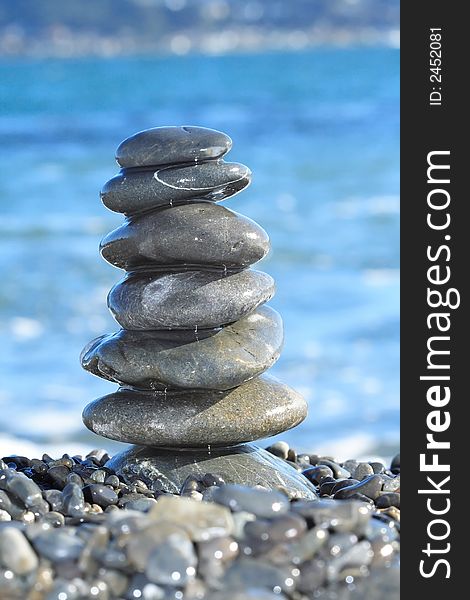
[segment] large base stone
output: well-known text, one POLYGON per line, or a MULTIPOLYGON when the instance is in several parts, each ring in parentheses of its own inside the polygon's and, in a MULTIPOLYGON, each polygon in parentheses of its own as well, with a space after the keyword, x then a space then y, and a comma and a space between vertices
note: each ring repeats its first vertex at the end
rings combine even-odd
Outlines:
POLYGON ((290 497, 315 499, 317 494, 307 479, 280 459, 253 444, 245 444, 226 448, 191 450, 179 450, 131 446, 108 461, 106 465, 129 481, 140 479, 148 483, 158 481, 162 490, 174 493, 178 492, 188 475, 200 476, 209 473, 220 475, 226 483, 234 483, 252 486, 259 484, 271 489, 281 487, 286 489, 290 497))

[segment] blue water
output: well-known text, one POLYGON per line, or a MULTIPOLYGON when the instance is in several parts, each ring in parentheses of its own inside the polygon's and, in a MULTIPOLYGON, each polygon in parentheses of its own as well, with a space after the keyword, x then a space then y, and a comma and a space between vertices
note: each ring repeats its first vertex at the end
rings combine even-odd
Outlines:
POLYGON ((79 417, 84 404, 116 387, 82 371, 77 360, 82 346, 94 336, 118 328, 106 309, 106 293, 122 274, 98 257, 99 239, 122 220, 101 205, 97 191, 117 171, 112 154, 120 140, 139 129, 166 124, 191 124, 213 127, 228 132, 235 142, 229 159, 246 163, 254 173, 252 186, 226 204, 256 220, 271 234, 273 252, 260 266, 275 277, 278 291, 271 304, 285 317, 286 347, 272 373, 301 391, 309 401, 309 417, 300 427, 281 436, 300 448, 352 455, 363 452, 391 453, 398 445, 399 311, 399 233, 398 222, 399 158, 399 55, 397 50, 381 49, 329 50, 249 56, 7 62, 0 63, 1 101, 0 128, 2 152, 0 186, 0 353, 0 447, 19 452, 31 442, 53 448, 105 445, 113 450, 118 446, 87 433, 79 417))

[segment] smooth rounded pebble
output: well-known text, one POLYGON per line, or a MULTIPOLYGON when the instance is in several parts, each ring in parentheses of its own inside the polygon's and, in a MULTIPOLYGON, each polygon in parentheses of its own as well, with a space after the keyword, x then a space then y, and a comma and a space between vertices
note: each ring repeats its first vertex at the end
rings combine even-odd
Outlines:
POLYGON ((304 419, 307 413, 306 402, 298 393, 270 376, 260 376, 232 390, 218 391, 144 392, 124 388, 94 401, 85 408, 83 418, 85 425, 95 433, 115 440, 150 446, 185 447, 198 447, 210 445, 231 445, 271 436, 296 426, 304 419))
POLYGON ((74 535, 74 530, 62 527, 57 529, 48 529, 36 536, 32 542, 38 552, 53 562, 58 563, 70 561, 77 559, 81 553, 85 545, 83 540, 78 536, 74 535))
POLYGON ((220 205, 209 202, 193 202, 159 210, 144 216, 128 220, 121 226, 103 237, 100 248, 102 256, 110 263, 128 271, 138 268, 147 267, 177 266, 183 268, 202 266, 223 269, 238 269, 245 268, 261 260, 269 250, 269 238, 266 232, 252 220, 220 205))
POLYGON ((289 449, 289 445, 287 442, 280 440, 282 441, 278 441, 266 448, 267 451, 276 456, 285 460, 287 460, 289 449))
POLYGON ((369 463, 362 462, 358 464, 353 473, 353 477, 358 480, 360 481, 374 474, 374 471, 372 467, 369 463))
POLYGON ((195 502, 188 498, 168 495, 160 497, 158 501, 150 510, 148 514, 153 519, 173 523, 181 527, 188 532, 191 538, 197 542, 201 542, 206 541, 223 536, 232 535, 234 528, 234 524, 232 516, 230 512, 226 507, 210 502, 195 502))
POLYGON ((30 544, 22 532, 12 526, 7 526, 0 531, 0 566, 9 569, 18 575, 24 575, 36 569, 38 565, 38 559, 30 544))
POLYGON ((332 469, 326 465, 315 466, 309 467, 303 471, 303 475, 311 482, 318 485, 323 478, 328 477, 332 477, 333 473, 332 469))
POLYGON ((198 333, 193 331, 177 333, 164 331, 136 331, 122 330, 115 334, 102 336, 89 343, 81 354, 82 367, 101 378, 142 388, 163 389, 168 387, 213 389, 224 390, 233 388, 262 373, 274 364, 279 357, 283 342, 283 330, 281 316, 268 306, 263 306, 233 324, 220 329, 198 333))
POLYGON ((116 151, 116 160, 121 167, 133 167, 188 163, 220 158, 230 150, 232 142, 229 136, 217 130, 202 127, 190 126, 170 126, 166 127, 159 127, 143 130, 125 139, 118 147, 116 151))
POLYGON ((125 329, 135 330, 146 329, 199 329, 212 328, 239 320, 272 297, 275 291, 273 278, 268 274, 250 269, 225 276, 219 272, 196 271, 156 274, 134 274, 130 275, 113 287, 108 296, 108 305, 116 321, 125 329))
POLYGON ((229 508, 234 512, 238 512, 243 511, 254 514, 259 517, 272 517, 286 512, 289 507, 289 501, 286 495, 274 490, 252 489, 240 485, 232 484, 228 484, 217 488, 212 496, 212 500, 229 508))
MULTIPOLYGON (((165 492, 178 493, 188 478, 202 478, 207 472, 216 473, 226 482, 253 486, 260 485, 270 489, 281 486, 287 490, 289 497, 315 499, 317 498, 314 488, 303 476, 284 462, 254 444, 246 444, 229 447, 207 447, 196 450, 175 450, 137 446, 133 446, 116 455, 106 463, 107 467, 115 471, 125 479, 132 481, 139 477, 158 484, 158 488, 165 492)), ((207 490, 216 490, 213 486, 207 490)))
POLYGON ((251 178, 251 171, 244 165, 237 163, 227 163, 223 161, 212 161, 190 166, 166 167, 154 169, 136 170, 123 169, 103 186, 101 193, 101 199, 105 206, 113 211, 129 215, 136 214, 160 207, 171 206, 185 202, 204 199, 215 201, 220 201, 239 192, 250 184, 251 178))
POLYGON ((374 474, 351 486, 341 489, 335 494, 335 498, 340 499, 344 499, 352 497, 356 494, 360 494, 374 500, 378 497, 383 486, 383 480, 380 475, 374 474))

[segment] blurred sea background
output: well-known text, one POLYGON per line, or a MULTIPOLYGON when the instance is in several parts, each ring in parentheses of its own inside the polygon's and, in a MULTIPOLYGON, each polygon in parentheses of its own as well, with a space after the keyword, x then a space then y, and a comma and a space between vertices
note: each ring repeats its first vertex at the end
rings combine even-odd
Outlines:
POLYGON ((232 1, 154 0, 120 0, 99 3, 100 13, 89 15, 96 3, 20 0, 0 6, 0 131, 2 147, 0 197, 0 454, 85 453, 93 447, 106 447, 112 453, 123 446, 93 435, 83 426, 80 413, 86 404, 116 387, 82 371, 77 357, 89 339, 118 328, 106 308, 106 293, 123 274, 99 258, 99 238, 122 222, 122 217, 103 208, 98 189, 118 171, 113 156, 119 141, 136 131, 153 126, 182 124, 207 126, 227 132, 235 143, 227 159, 246 163, 254 172, 251 186, 225 204, 259 222, 269 232, 274 250, 259 266, 277 281, 277 294, 270 304, 284 316, 286 346, 272 373, 304 394, 309 403, 309 417, 300 427, 279 436, 298 448, 346 458, 372 454, 390 457, 399 445, 399 101, 398 2, 360 0, 232 1), (140 9, 129 14, 123 31, 123 11, 140 9))

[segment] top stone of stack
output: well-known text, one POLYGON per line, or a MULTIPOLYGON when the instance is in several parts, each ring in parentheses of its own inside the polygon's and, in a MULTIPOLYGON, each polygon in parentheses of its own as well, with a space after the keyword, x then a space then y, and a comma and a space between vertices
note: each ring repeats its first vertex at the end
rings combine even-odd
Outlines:
POLYGON ((216 159, 220 158, 228 152, 233 144, 231 138, 225 134, 216 130, 199 127, 158 127, 139 132, 123 141, 116 150, 116 159, 119 165, 124 168, 159 166, 173 164, 196 163, 200 161, 216 159))
POLYGON ((251 171, 243 164, 222 161, 223 156, 230 150, 232 143, 228 136, 215 130, 198 127, 159 127, 140 132, 124 140, 117 149, 116 158, 121 167, 121 171, 104 185, 101 191, 101 198, 106 207, 113 211, 132 216, 143 214, 161 207, 185 204, 193 202, 208 201, 216 202, 233 195, 244 189, 251 182, 251 171))

